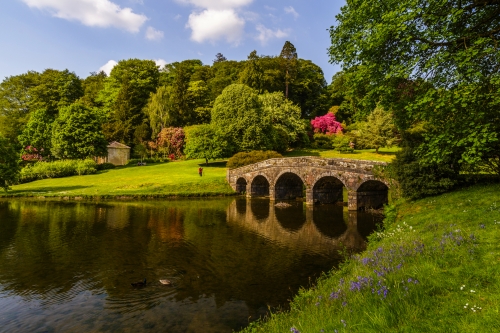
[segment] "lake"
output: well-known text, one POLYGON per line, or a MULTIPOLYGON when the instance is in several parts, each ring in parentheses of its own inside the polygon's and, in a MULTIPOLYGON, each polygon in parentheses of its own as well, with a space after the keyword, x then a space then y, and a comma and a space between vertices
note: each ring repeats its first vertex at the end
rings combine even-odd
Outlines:
POLYGON ((339 264, 346 253, 362 251, 366 246, 366 238, 381 222, 381 215, 347 211, 346 207, 331 205, 308 207, 302 202, 290 202, 291 208, 278 208, 267 199, 221 198, 157 201, 112 202, 70 201, 0 200, 0 332, 232 332, 267 314, 268 309, 285 309, 299 288, 312 286, 316 279, 339 264), (130 284, 147 279, 146 287, 136 288, 130 284), (161 285, 160 279, 170 279, 171 286, 161 285))

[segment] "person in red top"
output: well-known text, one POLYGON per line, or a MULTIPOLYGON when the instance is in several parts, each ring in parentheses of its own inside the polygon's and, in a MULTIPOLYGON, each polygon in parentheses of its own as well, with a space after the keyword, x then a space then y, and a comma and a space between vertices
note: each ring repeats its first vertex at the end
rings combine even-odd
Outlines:
POLYGON ((198 172, 200 176, 201 177, 203 173, 203 169, 201 166, 198 170, 198 172))

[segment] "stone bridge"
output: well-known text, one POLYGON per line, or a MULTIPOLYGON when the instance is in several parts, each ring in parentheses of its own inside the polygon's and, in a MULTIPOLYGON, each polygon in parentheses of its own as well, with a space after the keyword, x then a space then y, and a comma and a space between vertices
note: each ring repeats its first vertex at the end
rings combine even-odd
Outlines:
POLYGON ((388 185, 386 181, 376 178, 373 173, 373 167, 388 165, 383 162, 379 162, 349 159, 330 159, 315 157, 295 157, 291 158, 275 158, 227 171, 227 180, 233 189, 240 193, 244 193, 249 197, 268 196, 272 200, 294 200, 303 197, 308 205, 318 203, 322 204, 344 202, 344 188, 347 193, 347 204, 350 210, 363 210, 369 208, 379 208, 388 202, 388 185))

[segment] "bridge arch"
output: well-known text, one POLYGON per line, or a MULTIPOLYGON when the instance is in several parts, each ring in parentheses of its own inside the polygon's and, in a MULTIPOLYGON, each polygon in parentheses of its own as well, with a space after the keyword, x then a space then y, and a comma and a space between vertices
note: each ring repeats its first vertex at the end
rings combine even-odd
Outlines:
POLYGON ((252 179, 250 189, 250 193, 252 197, 255 196, 269 196, 270 192, 270 184, 269 180, 266 176, 262 174, 258 174, 252 179))
POLYGON ((248 183, 246 179, 244 177, 240 177, 237 179, 236 186, 236 192, 241 193, 239 194, 246 193, 247 191, 247 187, 248 183))
POLYGON ((274 194, 276 200, 292 200, 298 198, 304 197, 304 188, 306 184, 302 177, 296 173, 291 171, 286 171, 280 173, 276 178, 276 182, 274 188, 274 194))
POLYGON ((370 208, 377 209, 381 208, 388 203, 388 192, 389 188, 386 183, 380 180, 371 179, 364 182, 360 184, 356 191, 356 198, 357 210, 365 210, 370 208))
POLYGON ((317 178, 313 186, 313 199, 315 203, 328 204, 339 202, 343 202, 343 190, 345 186, 343 181, 335 175, 328 173, 329 174, 324 174, 318 177, 317 178))

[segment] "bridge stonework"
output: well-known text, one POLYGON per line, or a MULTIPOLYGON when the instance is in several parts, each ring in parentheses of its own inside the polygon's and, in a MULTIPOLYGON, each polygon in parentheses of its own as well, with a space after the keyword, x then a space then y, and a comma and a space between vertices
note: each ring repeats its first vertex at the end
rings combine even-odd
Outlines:
POLYGON ((269 196, 271 200, 284 200, 302 197, 305 189, 305 200, 308 205, 318 203, 330 203, 342 201, 343 186, 347 189, 349 210, 359 210, 367 208, 379 208, 388 201, 388 185, 386 181, 376 178, 373 173, 373 167, 388 165, 383 162, 379 162, 349 159, 331 159, 315 157, 294 157, 292 158, 279 158, 271 159, 235 169, 228 169, 227 174, 227 180, 234 190, 241 193, 246 193, 247 197, 260 196, 269 196))

